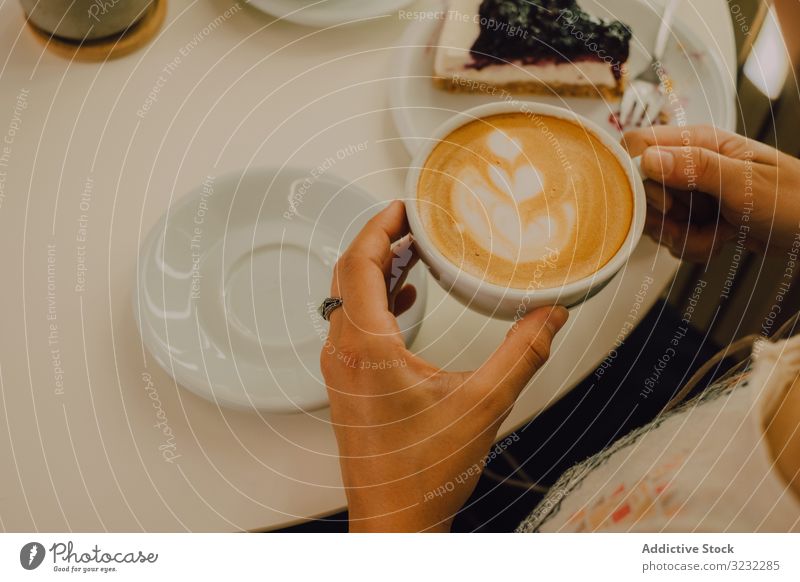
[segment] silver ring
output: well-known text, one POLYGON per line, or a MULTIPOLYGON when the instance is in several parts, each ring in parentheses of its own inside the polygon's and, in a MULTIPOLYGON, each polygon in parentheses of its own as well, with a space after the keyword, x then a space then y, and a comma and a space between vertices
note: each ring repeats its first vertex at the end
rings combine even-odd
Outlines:
POLYGON ((326 321, 330 321, 330 316, 332 312, 339 308, 343 306, 343 300, 339 297, 327 297, 321 304, 318 309, 319 315, 326 321))

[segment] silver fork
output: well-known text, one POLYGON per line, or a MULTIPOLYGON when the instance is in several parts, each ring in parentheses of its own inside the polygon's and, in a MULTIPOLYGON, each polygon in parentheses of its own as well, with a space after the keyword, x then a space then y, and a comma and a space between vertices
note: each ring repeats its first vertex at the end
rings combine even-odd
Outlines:
POLYGON ((653 125, 658 119, 666 103, 666 92, 658 72, 661 68, 661 63, 668 43, 671 25, 681 0, 669 0, 664 12, 650 63, 647 68, 630 82, 623 96, 621 104, 619 119, 620 124, 623 128, 633 126, 637 127, 653 125))

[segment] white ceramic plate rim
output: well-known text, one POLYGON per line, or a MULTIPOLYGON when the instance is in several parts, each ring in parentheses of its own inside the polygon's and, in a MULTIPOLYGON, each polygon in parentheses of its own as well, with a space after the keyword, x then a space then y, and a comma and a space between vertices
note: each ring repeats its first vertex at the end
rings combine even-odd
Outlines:
POLYGON ((351 23, 355 24, 359 21, 388 15, 410 4, 415 0, 360 0, 360 4, 357 8, 348 0, 349 6, 339 6, 344 0, 328 0, 317 5, 302 8, 296 0, 250 0, 248 3, 257 9, 281 19, 297 24, 315 27, 323 27, 351 23))

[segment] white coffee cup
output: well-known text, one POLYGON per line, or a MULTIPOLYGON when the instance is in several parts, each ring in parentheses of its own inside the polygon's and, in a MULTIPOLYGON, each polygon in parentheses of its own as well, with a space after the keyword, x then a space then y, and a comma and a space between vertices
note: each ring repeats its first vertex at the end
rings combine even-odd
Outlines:
POLYGON ((593 296, 606 286, 627 263, 640 240, 644 227, 646 211, 646 197, 638 158, 632 159, 618 141, 592 121, 567 109, 534 102, 510 101, 489 104, 473 108, 456 115, 440 126, 415 155, 406 179, 405 200, 408 218, 418 252, 432 275, 447 292, 471 309, 492 317, 510 320, 520 319, 527 311, 538 307, 552 305, 575 306, 593 296), (435 245, 424 228, 418 210, 417 188, 421 173, 428 158, 440 141, 460 127, 478 119, 505 113, 521 113, 554 117, 570 121, 584 127, 599 139, 617 158, 625 171, 634 195, 634 206, 630 229, 624 243, 608 263, 591 275, 559 287, 551 288, 522 289, 497 285, 464 271, 447 259, 435 245))

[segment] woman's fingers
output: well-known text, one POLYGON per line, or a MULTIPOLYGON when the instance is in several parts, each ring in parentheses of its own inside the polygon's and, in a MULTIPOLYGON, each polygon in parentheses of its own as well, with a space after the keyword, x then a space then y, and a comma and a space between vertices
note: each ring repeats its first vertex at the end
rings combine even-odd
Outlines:
POLYGON ((694 146, 732 155, 737 149, 736 145, 742 137, 715 127, 705 125, 686 127, 670 125, 666 126, 655 126, 628 131, 624 134, 622 142, 632 156, 642 155, 649 148, 653 146, 674 147, 694 146))
POLYGON ((412 285, 404 285, 397 294, 394 300, 393 311, 395 317, 398 317, 412 307, 416 300, 417 296, 416 288, 412 285))
POLYGON ((742 189, 747 171, 747 165, 745 161, 727 157, 709 149, 698 147, 671 147, 656 146, 647 148, 642 157, 642 169, 647 177, 671 188, 690 191, 698 190, 712 195, 718 199, 726 195, 739 194, 742 189))
POLYGON ((735 238, 736 230, 729 224, 723 220, 718 223, 708 224, 699 226, 683 222, 677 222, 668 216, 660 215, 654 212, 649 212, 646 218, 645 231, 656 242, 668 248, 673 256, 692 262, 706 262, 720 251, 721 247, 727 242, 735 238))
POLYGON ((632 156, 640 155, 649 147, 653 146, 676 147, 699 147, 711 150, 732 158, 742 160, 748 158, 755 163, 762 163, 770 165, 777 165, 780 154, 772 147, 752 139, 709 125, 679 126, 669 125, 636 129, 626 132, 623 137, 623 142, 632 156))
POLYGON ((331 320, 331 331, 332 335, 348 330, 380 336, 397 334, 399 330, 394 317, 390 311, 384 267, 385 263, 392 259, 392 243, 406 235, 409 230, 403 202, 395 201, 367 223, 335 266, 331 294, 343 298, 343 306, 332 313, 331 320))
POLYGON ((671 209, 673 202, 672 192, 666 186, 653 181, 649 180, 645 182, 645 192, 647 201, 649 206, 661 214, 666 214, 671 209))
POLYGON ((726 193, 737 195, 742 188, 748 163, 741 156, 741 150, 748 147, 747 139, 711 126, 678 127, 674 126, 661 126, 631 131, 624 135, 623 142, 632 156, 642 155, 642 169, 647 178, 654 180, 668 187, 683 190, 699 190, 720 198, 726 193))
POLYGON ((560 306, 536 309, 514 324, 503 343, 474 375, 474 379, 482 390, 490 391, 499 390, 506 392, 510 402, 514 401, 525 386, 535 373, 548 359, 553 338, 564 325, 569 317, 568 311, 560 306))

